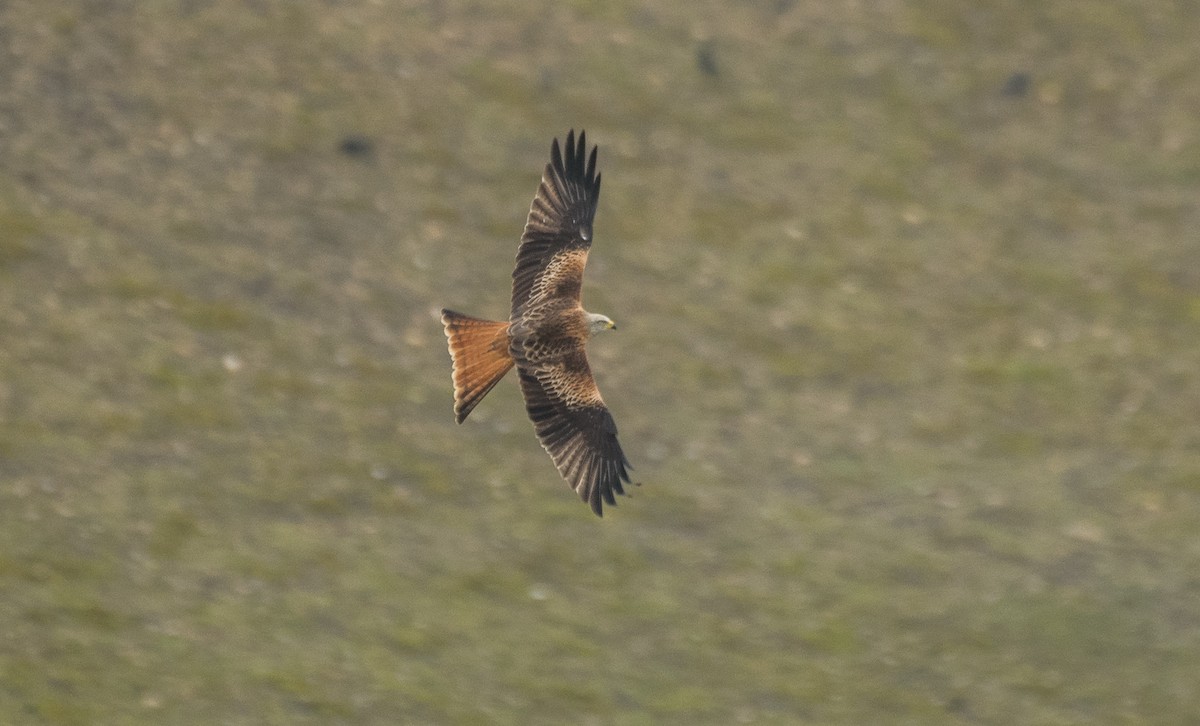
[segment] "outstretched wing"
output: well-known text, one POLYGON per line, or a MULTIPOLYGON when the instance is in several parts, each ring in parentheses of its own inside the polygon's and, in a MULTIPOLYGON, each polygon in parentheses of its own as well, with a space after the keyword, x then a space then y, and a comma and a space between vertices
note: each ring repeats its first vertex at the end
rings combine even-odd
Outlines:
POLYGON ((628 472, 630 466, 618 442, 615 422, 601 398, 582 350, 550 363, 517 365, 528 414, 534 423, 538 438, 553 460, 560 474, 598 516, 602 516, 603 503, 616 506, 615 494, 625 494, 622 483, 631 481, 628 472))
POLYGON ((529 303, 556 297, 580 298, 583 270, 592 238, 592 227, 602 179, 596 171, 597 148, 593 147, 590 156, 586 157, 586 134, 581 130, 577 143, 572 129, 566 137, 565 157, 560 150, 557 138, 553 141, 550 162, 546 167, 538 190, 533 201, 518 251, 513 275, 512 318, 516 319, 529 303))

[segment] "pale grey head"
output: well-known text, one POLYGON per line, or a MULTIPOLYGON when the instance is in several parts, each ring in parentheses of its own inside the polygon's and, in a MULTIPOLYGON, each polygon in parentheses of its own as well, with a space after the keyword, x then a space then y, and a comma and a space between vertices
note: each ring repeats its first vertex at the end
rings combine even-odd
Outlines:
POLYGON ((593 335, 603 330, 611 330, 616 329, 615 323, 605 315, 592 313, 586 313, 588 325, 589 336, 593 335))

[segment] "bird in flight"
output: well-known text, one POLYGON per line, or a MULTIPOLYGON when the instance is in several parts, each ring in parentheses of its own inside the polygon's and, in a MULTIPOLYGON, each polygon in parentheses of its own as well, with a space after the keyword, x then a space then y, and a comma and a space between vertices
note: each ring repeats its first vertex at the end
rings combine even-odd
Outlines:
POLYGON ((541 444, 551 456, 559 473, 599 517, 605 503, 616 506, 615 494, 625 494, 621 481, 629 482, 629 464, 618 442, 616 425, 599 392, 586 357, 585 345, 592 334, 617 327, 607 316, 586 312, 581 305, 582 279, 592 237, 601 179, 596 170, 597 147, 587 156, 585 131, 580 132, 577 143, 573 130, 567 134, 564 154, 555 138, 516 255, 509 320, 492 322, 444 309, 441 316, 452 361, 456 421, 461 424, 483 397, 515 366, 528 413, 541 444))

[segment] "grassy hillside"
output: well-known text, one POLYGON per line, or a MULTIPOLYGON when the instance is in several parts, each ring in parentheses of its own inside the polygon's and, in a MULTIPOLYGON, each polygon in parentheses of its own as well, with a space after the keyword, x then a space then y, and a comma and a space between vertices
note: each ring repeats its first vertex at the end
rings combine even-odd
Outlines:
POLYGON ((366 2, 9 2, 0 7, 0 678, 0 724, 630 723, 1186 724, 1200 712, 1200 263, 1200 75, 1195 66, 1200 11, 1166 0, 1101 4, 912 2, 550 3, 366 2), (551 140, 574 126, 599 145, 604 183, 584 303, 620 323, 588 353, 642 486, 600 521, 562 483, 533 436, 514 381, 504 381, 462 427, 454 425, 440 307, 504 317, 515 246, 551 140))

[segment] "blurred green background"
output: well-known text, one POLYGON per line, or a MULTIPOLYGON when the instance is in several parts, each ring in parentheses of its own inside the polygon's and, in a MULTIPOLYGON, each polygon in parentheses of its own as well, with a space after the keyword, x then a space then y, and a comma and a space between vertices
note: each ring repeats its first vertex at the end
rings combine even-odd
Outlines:
POLYGON ((852 724, 1184 724, 1200 713, 1200 113, 1200 5, 1164 0, 1105 2, 522 2, 312 2, 210 0, 7 3, 0 16, 0 724, 767 723, 852 724), (598 521, 558 477, 525 418, 515 380, 505 380, 461 428, 453 424, 449 365, 437 309, 506 316, 513 253, 552 138, 574 126, 599 145, 604 183, 584 301, 614 318, 621 330, 593 341, 589 354, 642 487, 598 521))

